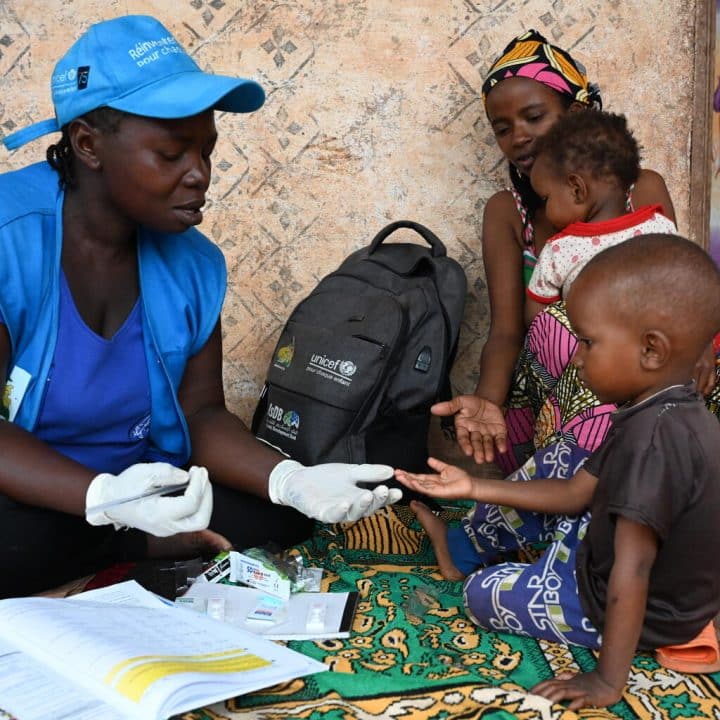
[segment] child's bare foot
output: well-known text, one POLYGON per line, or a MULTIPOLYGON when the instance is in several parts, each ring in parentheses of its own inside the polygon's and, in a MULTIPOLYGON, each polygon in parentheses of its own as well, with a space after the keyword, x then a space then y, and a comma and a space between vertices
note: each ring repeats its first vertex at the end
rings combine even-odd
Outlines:
POLYGON ((147 552, 149 558, 186 558, 200 556, 214 555, 221 551, 231 549, 232 545, 225 537, 211 530, 207 529, 202 531, 180 533, 167 537, 158 537, 147 534, 147 552))
POLYGON ((442 576, 446 579, 452 581, 464 580, 465 576, 455 565, 450 554, 447 538, 447 524, 440 518, 426 505, 419 501, 415 500, 410 502, 410 508, 414 513, 431 541, 442 576))

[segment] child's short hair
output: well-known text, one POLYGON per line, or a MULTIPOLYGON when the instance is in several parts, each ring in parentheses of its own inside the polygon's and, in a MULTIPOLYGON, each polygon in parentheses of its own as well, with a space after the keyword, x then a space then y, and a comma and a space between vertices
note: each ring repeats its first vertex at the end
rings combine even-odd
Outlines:
POLYGON ((595 177, 610 176, 616 177, 624 191, 628 192, 637 179, 640 171, 640 148, 632 133, 628 128, 625 116, 601 111, 588 109, 574 112, 568 112, 559 119, 546 134, 539 139, 536 146, 536 156, 542 154, 562 173, 588 171, 595 177))
POLYGON ((576 282, 587 274, 601 273, 605 285, 617 299, 618 310, 631 313, 634 317, 652 318, 676 336, 681 336, 690 349, 696 349, 698 356, 720 330, 720 271, 714 261, 702 248, 681 236, 668 234, 647 234, 634 237, 600 252, 589 261, 578 276, 576 282))

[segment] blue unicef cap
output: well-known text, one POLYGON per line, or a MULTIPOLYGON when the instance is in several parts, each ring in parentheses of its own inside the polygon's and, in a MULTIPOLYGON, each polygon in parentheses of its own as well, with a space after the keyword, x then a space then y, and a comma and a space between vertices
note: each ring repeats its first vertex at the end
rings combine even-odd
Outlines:
POLYGON ((160 22, 150 16, 130 15, 94 24, 81 36, 56 65, 51 80, 51 91, 56 117, 32 125, 5 137, 3 141, 7 149, 15 149, 45 134, 59 131, 61 127, 79 116, 103 106, 142 116, 165 119, 189 117, 211 108, 223 111, 244 113, 256 110, 264 104, 265 94, 261 86, 254 80, 204 73, 172 35, 160 22))

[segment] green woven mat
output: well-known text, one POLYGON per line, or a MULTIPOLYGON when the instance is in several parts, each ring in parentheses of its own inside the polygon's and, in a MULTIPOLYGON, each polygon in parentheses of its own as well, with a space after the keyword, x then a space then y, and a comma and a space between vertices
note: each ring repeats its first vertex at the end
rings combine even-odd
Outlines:
MULTIPOLYGON (((351 718, 430 718, 480 718, 484 720, 533 719, 570 720, 574 718, 720 718, 720 675, 688 676, 661 668, 650 655, 637 655, 623 700, 608 709, 572 712, 526 692, 538 682, 564 670, 588 670, 596 664, 594 655, 590 650, 480 630, 467 619, 462 606, 461 585, 441 579, 430 544, 410 510, 404 507, 389 509, 356 524, 345 526, 319 526, 311 539, 297 548, 307 564, 325 567, 324 590, 344 591, 359 590, 361 599, 349 639, 290 642, 289 646, 326 664, 331 670, 182 715, 183 720, 219 720, 301 718, 309 720, 345 720, 351 718)), ((444 518, 455 522, 462 512, 460 508, 445 511, 444 518)))

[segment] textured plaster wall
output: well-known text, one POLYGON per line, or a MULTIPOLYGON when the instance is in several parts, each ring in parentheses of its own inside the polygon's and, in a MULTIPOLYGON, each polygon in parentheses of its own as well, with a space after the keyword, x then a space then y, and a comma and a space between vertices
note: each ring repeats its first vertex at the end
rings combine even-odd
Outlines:
MULTIPOLYGON (((0 0, 0 133, 52 116, 48 80, 55 61, 90 22, 124 13, 149 13, 161 19, 204 67, 231 74, 247 74, 262 81, 269 97, 263 110, 248 117, 224 115, 216 119, 221 135, 214 161, 214 177, 203 230, 225 251, 231 280, 224 310, 225 381, 230 406, 248 419, 279 331, 292 307, 350 251, 365 244, 386 222, 403 217, 420 221, 436 232, 467 271, 470 290, 458 361, 452 377, 456 391, 472 390, 478 356, 487 332, 488 317, 479 238, 484 201, 505 183, 506 169, 486 123, 479 94, 482 77, 491 60, 517 32, 533 26, 580 57, 604 91, 606 108, 626 113, 644 147, 645 164, 664 174, 676 205, 681 231, 687 232, 694 5, 693 0, 475 0, 295 0, 284 2, 253 0, 0 0)), ((40 140, 13 154, 0 149, 0 171, 42 158, 47 141, 40 140)))

